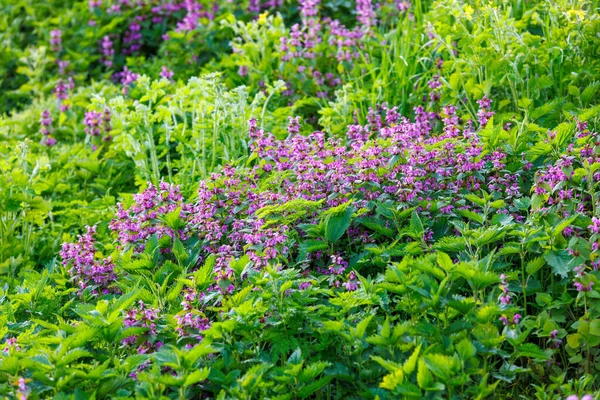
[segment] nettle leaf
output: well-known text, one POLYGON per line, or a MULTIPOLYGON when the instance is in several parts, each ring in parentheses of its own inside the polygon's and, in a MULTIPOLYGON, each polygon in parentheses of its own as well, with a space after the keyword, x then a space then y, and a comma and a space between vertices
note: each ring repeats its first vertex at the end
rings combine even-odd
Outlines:
POLYGON ((549 356, 541 349, 533 343, 527 343, 521 345, 517 347, 516 357, 527 357, 539 359, 544 360, 548 360, 549 356))
POLYGON ((546 261, 552 268, 554 274, 559 275, 563 278, 566 278, 571 269, 568 265, 572 258, 569 254, 567 250, 548 250, 543 256, 546 261))
POLYGON ((178 238, 175 238, 174 241, 172 250, 180 266, 185 266, 187 260, 189 256, 184 245, 183 244, 178 238))
POLYGON ((444 269, 446 271, 450 271, 453 267, 453 263, 451 258, 445 253, 440 251, 438 252, 437 253, 437 261, 438 265, 444 269))
POLYGON ((483 224, 484 220, 483 216, 474 212, 467 210, 457 210, 457 213, 462 216, 480 224, 483 224))
POLYGON ((417 363, 419 356, 421 348, 421 344, 419 344, 412 354, 406 361, 403 366, 403 370, 406 375, 410 375, 414 371, 417 366, 417 363))
POLYGON ((546 264, 546 259, 542 256, 540 256, 528 262, 526 266, 526 271, 529 275, 533 275, 534 274, 546 264))
POLYGON ((495 214, 492 218, 491 222, 495 225, 500 225, 504 226, 509 224, 514 220, 513 216, 505 214, 495 214))
POLYGON ((180 219, 181 211, 181 207, 178 208, 162 216, 161 219, 167 227, 171 228, 175 232, 184 227, 184 222, 180 219))
POLYGON ((299 247, 299 251, 298 262, 302 261, 306 258, 309 253, 321 250, 324 250, 328 248, 328 244, 321 240, 313 239, 309 239, 299 244, 298 249, 299 247))
MULTIPOLYGON (((381 358, 383 357, 377 356, 371 356, 371 359, 375 361, 389 372, 393 372, 397 370, 402 369, 402 365, 398 363, 388 360, 381 358)), ((378 345, 384 346, 388 343, 384 342, 378 345)), ((368 340, 368 342, 373 344, 377 344, 379 343, 374 343, 370 340, 368 340)))
POLYGON ((328 210, 328 216, 325 221, 325 237, 330 243, 334 243, 341 238, 351 224, 351 219, 354 209, 351 202, 347 202, 337 207, 336 213, 332 215, 329 212, 332 210, 328 210))
POLYGON ((456 350, 458 354, 463 362, 468 360, 476 355, 477 351, 475 346, 469 340, 465 338, 460 342, 456 345, 456 350))
POLYGON ((462 237, 446 236, 441 238, 434 244, 434 248, 444 251, 453 252, 460 252, 466 250, 466 238, 462 237))
POLYGON ((213 274, 214 276, 214 267, 216 260, 214 255, 210 255, 206 260, 203 266, 197 270, 194 274, 195 281, 197 286, 200 290, 203 290, 211 284, 214 283, 213 274))
POLYGON ((196 370, 187 376, 186 376, 184 385, 189 386, 198 383, 207 379, 210 373, 210 368, 204 368, 196 370))
POLYGON ((419 240, 423 238, 425 232, 424 227, 420 218, 417 212, 413 211, 410 223, 410 230, 413 234, 413 238, 419 240))
POLYGON ((476 234, 475 243, 480 247, 488 244, 496 242, 504 238, 506 233, 503 228, 497 227, 491 227, 486 229, 477 229, 476 234))
POLYGON ((357 221, 362 225, 371 230, 384 236, 390 237, 390 238, 394 237, 395 231, 391 229, 385 227, 385 221, 376 218, 370 217, 362 217, 357 221))
POLYGON ((93 357, 93 354, 85 350, 81 349, 74 349, 69 351, 63 356, 58 359, 56 364, 58 367, 67 366, 72 362, 81 358, 88 357, 93 357))
POLYGON ((468 194, 464 196, 466 199, 482 207, 484 207, 486 204, 486 200, 485 198, 481 198, 474 194, 468 194))
POLYGON ((384 389, 395 390, 399 385, 403 383, 404 377, 404 373, 402 369, 397 369, 397 370, 385 376, 379 386, 384 389))
POLYGON ((303 361, 302 353, 300 348, 297 348, 290 356, 287 361, 288 364, 301 364, 303 361))
POLYGON ((561 234, 568 226, 572 224, 577 220, 579 216, 576 214, 566 219, 554 227, 553 232, 553 236, 557 236, 561 234))
POLYGON ((313 380, 320 374, 328 367, 331 366, 331 363, 322 361, 318 361, 320 362, 315 362, 308 365, 302 370, 299 376, 299 381, 303 383, 311 382, 313 380))
POLYGON ((333 376, 327 376, 320 379, 308 385, 302 387, 298 392, 298 396, 303 399, 308 398, 316 392, 327 385, 333 378, 333 376))
POLYGON ((429 354, 424 357, 425 362, 427 366, 433 373, 436 376, 445 382, 449 381, 452 377, 454 375, 457 364, 455 359, 456 358, 441 354, 429 354))
POLYGON ((250 256, 246 254, 239 258, 240 259, 235 259, 231 261, 229 266, 235 273, 237 277, 241 277, 244 272, 246 269, 251 263, 250 256))
POLYGON ((420 358, 418 361, 417 383, 420 388, 426 389, 432 386, 434 382, 434 378, 427 365, 424 359, 420 358))
POLYGON ((365 337, 366 333, 366 331, 370 322, 374 315, 370 315, 357 324, 356 328, 351 330, 353 334, 354 338, 361 340, 365 337))

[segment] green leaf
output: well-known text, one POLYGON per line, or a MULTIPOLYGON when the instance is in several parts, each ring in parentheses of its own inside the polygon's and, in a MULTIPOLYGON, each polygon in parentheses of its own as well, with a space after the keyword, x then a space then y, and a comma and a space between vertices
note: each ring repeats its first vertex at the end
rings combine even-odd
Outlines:
POLYGON ((206 260, 203 266, 197 270, 194 274, 195 282, 199 289, 203 290, 211 284, 214 283, 213 274, 214 276, 214 266, 216 261, 214 255, 210 255, 206 260))
POLYGON ((533 275, 534 274, 546 264, 546 261, 544 257, 541 256, 529 261, 526 266, 526 271, 529 275, 533 275))
POLYGON ((417 383, 420 388, 425 389, 430 387, 434 383, 434 379, 423 358, 420 358, 418 361, 417 383))
POLYGON ((425 231, 421 220, 417 212, 415 211, 411 215, 410 229, 414 236, 413 237, 418 240, 422 240, 425 231))
POLYGON ((480 224, 483 224, 484 220, 483 216, 474 212, 467 210, 457 210, 457 213, 462 216, 480 224))
POLYGON ((309 253, 321 250, 328 249, 328 244, 322 240, 312 239, 308 239, 298 245, 299 253, 298 260, 303 261, 309 253))
POLYGON ((600 336, 600 319, 595 319, 590 322, 589 333, 592 335, 596 336, 600 336))
POLYGON ((333 378, 333 376, 327 376, 320 379, 308 385, 302 387, 298 392, 298 396, 303 399, 308 398, 316 392, 327 385, 333 378))
POLYGON ((475 347, 469 340, 465 338, 460 342, 456 345, 456 350, 459 355, 463 361, 466 361, 471 358, 475 356, 477 351, 475 347))
POLYGON ((185 386, 189 386, 205 380, 207 379, 210 373, 210 368, 203 368, 197 370, 186 376, 185 382, 184 384, 185 386))
POLYGON ((393 238, 395 233, 394 230, 384 227, 385 222, 381 220, 375 218, 369 217, 363 217, 358 220, 360 224, 373 231, 387 237, 393 238))
MULTIPOLYGON (((399 369, 402 369, 402 365, 392 361, 381 358, 383 357, 375 356, 371 356, 371 358, 388 371, 393 372, 399 369)), ((373 340, 370 340, 367 342, 375 344, 373 340)), ((383 346, 387 343, 386 342, 382 342, 381 346, 383 346)))
POLYGON ((461 236, 457 237, 453 236, 444 236, 434 243, 434 247, 439 250, 453 252, 458 252, 466 250, 466 245, 465 238, 461 236))
POLYGON ((405 374, 408 375, 412 374, 412 373, 415 369, 417 367, 417 363, 419 355, 421 348, 421 344, 419 344, 410 357, 407 359, 402 368, 405 374))
POLYGON ((552 268, 554 274, 559 275, 563 278, 567 277, 570 270, 568 264, 572 257, 569 254, 567 250, 559 250, 557 251, 553 250, 549 250, 543 256, 546 261, 552 268))
POLYGON ((452 357, 442 354, 429 354, 424 356, 424 360, 427 366, 436 377, 440 378, 444 383, 450 380, 454 374, 456 366, 456 359, 452 357))
POLYGON ((74 349, 69 351, 63 356, 58 360, 56 365, 60 367, 69 365, 72 362, 81 358, 88 357, 93 357, 93 354, 89 352, 82 349, 74 349))
POLYGON ((536 345, 532 343, 526 343, 521 345, 517 348, 516 357, 527 357, 545 360, 549 359, 548 355, 536 345))
POLYGON ((553 231, 553 236, 557 236, 563 232, 566 228, 577 220, 578 216, 577 214, 566 219, 557 225, 556 226, 553 231))
POLYGON ((439 251, 437 253, 437 261, 438 265, 444 269, 446 271, 450 271, 453 267, 453 263, 451 258, 446 253, 439 251))
POLYGON ((385 376, 379 386, 384 389, 393 390, 403 382, 404 378, 404 373, 402 369, 399 369, 394 372, 385 376))
POLYGON ((302 357, 302 353, 300 348, 297 348, 290 356, 287 361, 288 364, 298 364, 302 363, 303 359, 302 357))
POLYGON ((331 215, 326 219, 325 228, 325 237, 330 243, 334 243, 341 238, 341 237, 346 231, 350 225, 353 212, 353 207, 348 203, 345 204, 349 204, 345 210, 341 214, 331 215))
POLYGON ((370 322, 374 315, 370 315, 357 324, 355 331, 355 338, 361 340, 363 339, 366 333, 366 331, 370 322))
POLYGON ((182 242, 177 238, 175 238, 174 241, 172 250, 178 262, 178 265, 183 267, 183 266, 187 265, 185 264, 189 256, 182 242))

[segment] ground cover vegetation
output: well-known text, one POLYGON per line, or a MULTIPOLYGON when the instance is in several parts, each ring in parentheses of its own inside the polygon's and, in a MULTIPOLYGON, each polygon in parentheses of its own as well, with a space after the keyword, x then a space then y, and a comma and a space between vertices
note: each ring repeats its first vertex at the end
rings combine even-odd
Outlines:
POLYGON ((3 0, 0 4, 0 390, 2 398, 114 399, 263 399, 599 399, 600 384, 600 3, 589 0, 452 0, 446 1, 354 0, 48 0, 3 0))

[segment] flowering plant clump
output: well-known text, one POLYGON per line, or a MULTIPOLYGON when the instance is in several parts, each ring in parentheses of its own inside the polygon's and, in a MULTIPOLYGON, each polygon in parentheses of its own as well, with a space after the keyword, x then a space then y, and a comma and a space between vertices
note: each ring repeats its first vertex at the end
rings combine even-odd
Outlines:
POLYGON ((558 2, 346 0, 47 0, 11 0, 0 5, 0 228, 0 398, 172 399, 454 399, 515 398, 600 400, 600 83, 598 4, 590 0, 558 2))

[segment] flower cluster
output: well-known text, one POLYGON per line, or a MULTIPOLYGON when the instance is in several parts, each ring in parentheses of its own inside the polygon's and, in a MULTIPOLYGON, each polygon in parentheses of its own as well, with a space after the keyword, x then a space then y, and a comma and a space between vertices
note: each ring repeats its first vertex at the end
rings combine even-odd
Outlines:
POLYGON ((147 307, 145 303, 139 300, 137 307, 133 307, 127 311, 124 320, 124 326, 127 328, 145 328, 144 333, 129 336, 121 340, 122 345, 129 347, 136 345, 138 354, 142 354, 155 351, 161 348, 163 343, 155 339, 157 332, 157 327, 156 323, 159 318, 160 311, 159 309, 147 307))
MULTIPOLYGON (((206 322, 201 312, 192 312, 189 306, 191 299, 200 299, 213 292, 228 294, 238 288, 230 263, 246 254, 254 268, 261 269, 268 265, 281 266, 298 252, 297 243, 290 238, 307 236, 302 224, 318 224, 320 216, 307 204, 319 204, 323 211, 353 200, 355 208, 372 209, 371 202, 392 200, 404 209, 414 206, 425 216, 435 216, 434 212, 457 217, 460 210, 478 210, 469 205, 453 206, 457 192, 483 189, 506 200, 506 206, 498 211, 519 216, 511 208, 511 201, 520 195, 512 193, 520 172, 505 171, 505 155, 500 149, 484 156, 482 145, 472 129, 472 124, 460 125, 453 108, 446 108, 440 133, 433 130, 440 115, 417 108, 414 122, 400 116, 395 109, 384 105, 370 110, 367 126, 353 125, 349 127, 347 139, 335 138, 326 139, 321 131, 302 137, 298 118, 290 119, 289 138, 280 140, 258 128, 255 119, 249 122, 250 146, 261 162, 247 170, 225 166, 222 171, 201 182, 194 202, 186 203, 175 186, 162 183, 158 189, 151 185, 142 193, 135 196, 133 205, 127 209, 121 203, 116 218, 109 225, 118 237, 119 247, 126 248, 132 246, 140 252, 150 236, 199 240, 200 262, 212 254, 215 258, 215 284, 202 293, 189 292, 183 308, 188 311, 177 318, 181 335, 189 330, 203 330, 206 322), (270 224, 269 211, 292 201, 306 201, 307 212, 284 223, 270 224), (165 223, 163 216, 173 212, 180 219, 182 228, 177 230, 165 223), (258 185, 258 179, 273 182, 267 188, 258 185), (436 212, 439 203, 444 205, 436 212)), ((307 279, 313 274, 327 275, 331 287, 355 291, 359 285, 356 273, 349 268, 346 254, 338 252, 329 254, 320 250, 306 255, 307 279)), ((347 233, 349 243, 360 247, 375 241, 374 233, 360 226, 351 226, 347 233)), ((511 299, 504 279, 500 302, 507 305, 511 299)), ((436 234, 431 230, 425 230, 424 241, 431 242, 436 234)), ((278 215, 286 215, 286 211, 277 211, 278 215)))
POLYGON ((56 139, 51 136, 53 129, 52 125, 53 123, 53 119, 48 109, 42 111, 40 121, 42 137, 42 143, 49 147, 56 145, 56 139))
POLYGON ((99 41, 99 51, 101 55, 101 62, 107 67, 112 67, 113 63, 112 58, 113 60, 114 53, 113 42, 107 34, 99 41))
POLYGON ((21 377, 15 382, 14 386, 15 385, 17 389, 16 393, 17 395, 16 399, 19 400, 27 400, 28 396, 31 391, 29 387, 26 385, 27 381, 25 378, 21 377))
POLYGON ((119 246, 123 248, 132 246, 138 251, 143 251, 145 242, 150 236, 155 235, 159 238, 163 236, 178 237, 183 239, 187 236, 184 230, 176 232, 163 224, 160 218, 165 215, 174 212, 179 212, 181 217, 185 217, 189 213, 192 206, 183 203, 183 197, 178 186, 161 182, 158 189, 150 183, 144 192, 134 195, 134 205, 126 210, 120 203, 115 218, 111 221, 110 228, 118 234, 119 246))
POLYGON ((106 135, 103 138, 103 140, 108 141, 112 138, 108 133, 112 130, 111 121, 111 115, 110 110, 106 109, 101 113, 93 110, 86 112, 84 119, 85 131, 88 135, 96 137, 100 136, 103 131, 106 135))
POLYGON ((127 94, 130 86, 139 78, 139 75, 129 70, 128 67, 124 67, 124 69, 120 72, 114 73, 112 76, 113 82, 119 83, 123 85, 123 94, 127 94))
POLYGON ((54 30, 50 31, 50 43, 52 51, 59 53, 62 51, 62 31, 60 30, 54 30))
POLYGON ((12 337, 7 339, 4 344, 5 348, 1 351, 5 354, 9 354, 12 350, 18 351, 21 351, 21 349, 17 342, 18 342, 17 338, 16 337, 12 337))
POLYGON ((145 18, 142 16, 137 16, 134 21, 130 23, 128 29, 127 29, 123 38, 123 54, 128 55, 138 53, 142 46, 141 39, 142 41, 141 27, 140 23, 145 18))
POLYGON ((79 289, 79 293, 82 294, 84 290, 89 289, 92 294, 104 294, 117 292, 113 285, 117 277, 114 271, 114 264, 110 257, 104 258, 99 260, 95 257, 97 252, 95 245, 95 241, 96 227, 87 227, 87 232, 83 235, 79 235, 77 243, 64 243, 60 255, 62 259, 62 264, 67 267, 72 278, 79 289))
MULTIPOLYGON (((214 19, 214 13, 208 10, 205 10, 202 4, 195 0, 186 0, 181 4, 183 4, 187 13, 183 19, 177 23, 177 31, 182 32, 192 31, 196 29, 201 18, 206 18, 210 20, 214 19)), ((214 7, 218 7, 216 2, 214 7)))
POLYGON ((178 314, 174 316, 177 323, 176 331, 180 339, 186 339, 186 347, 190 347, 195 343, 203 340, 202 332, 210 327, 210 322, 203 312, 194 306, 198 299, 198 293, 193 287, 186 287, 182 294, 184 300, 181 303, 183 310, 178 314))
POLYGON ((500 289, 502 293, 501 294, 498 299, 502 305, 506 305, 510 304, 511 300, 511 294, 508 289, 508 284, 506 280, 506 276, 502 273, 500 277, 501 280, 500 289))

